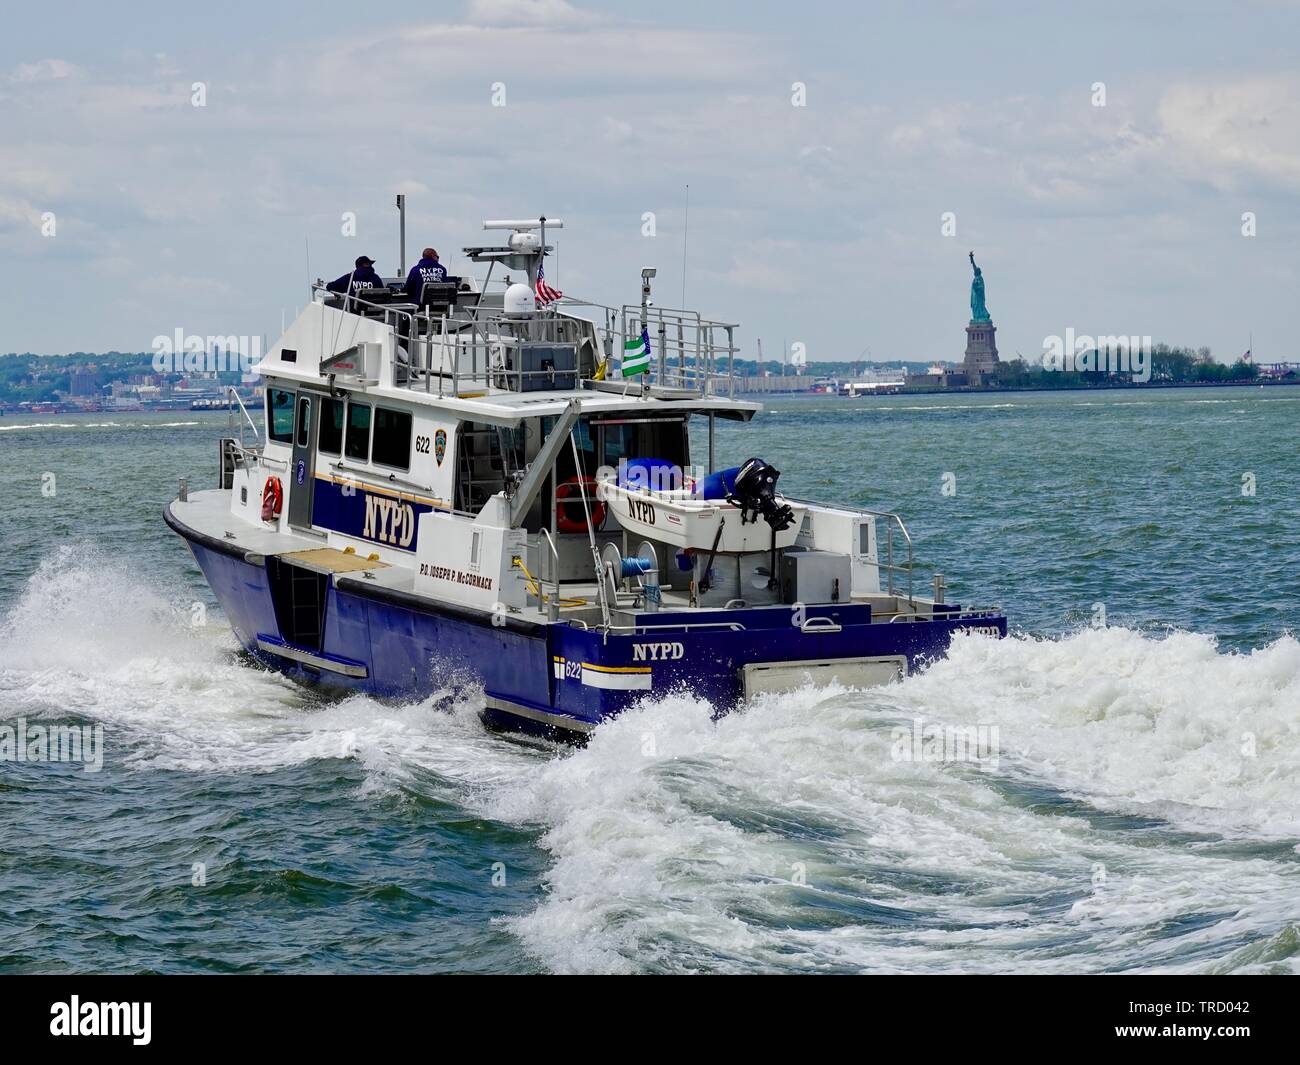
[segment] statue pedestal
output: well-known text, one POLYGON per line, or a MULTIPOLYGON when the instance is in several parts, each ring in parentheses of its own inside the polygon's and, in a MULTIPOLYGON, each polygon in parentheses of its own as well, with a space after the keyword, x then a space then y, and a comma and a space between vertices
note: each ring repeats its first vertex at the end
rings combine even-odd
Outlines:
POLYGON ((977 385, 985 383, 995 373, 999 360, 995 337, 997 327, 991 322, 972 322, 966 327, 967 342, 963 367, 969 385, 977 385))

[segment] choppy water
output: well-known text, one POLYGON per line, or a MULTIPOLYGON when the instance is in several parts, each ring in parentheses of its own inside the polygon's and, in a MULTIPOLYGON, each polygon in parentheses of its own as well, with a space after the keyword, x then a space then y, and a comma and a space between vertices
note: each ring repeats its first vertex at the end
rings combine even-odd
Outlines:
POLYGON ((947 573, 951 598, 1001 603, 1013 617, 1014 639, 962 639, 946 661, 890 690, 805 692, 767 699, 716 724, 698 700, 663 696, 599 730, 585 750, 559 749, 484 732, 472 701, 390 705, 362 697, 325 701, 242 659, 194 565, 158 517, 180 474, 211 483, 222 414, 0 418, 0 723, 103 724, 104 771, 0 762, 0 970, 323 971, 1295 971, 1300 948, 1300 606, 1293 579, 1300 547, 1299 389, 778 401, 748 429, 719 428, 722 461, 763 454, 792 491, 902 511, 924 562, 947 573), (894 730, 922 722, 998 726, 996 766, 897 760, 894 730), (54 497, 41 494, 44 473, 56 475, 54 497))

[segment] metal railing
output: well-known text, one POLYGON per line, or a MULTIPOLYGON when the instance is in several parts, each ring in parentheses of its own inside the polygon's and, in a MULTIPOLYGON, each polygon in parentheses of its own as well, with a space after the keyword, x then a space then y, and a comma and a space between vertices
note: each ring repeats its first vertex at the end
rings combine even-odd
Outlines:
POLYGON ((266 456, 260 446, 247 446, 233 438, 224 438, 227 442, 235 463, 234 468, 253 468, 260 465, 273 469, 287 471, 290 465, 287 461, 273 458, 266 456))
POLYGON ((879 557, 879 519, 885 519, 886 537, 886 562, 883 568, 886 575, 887 587, 887 594, 894 596, 894 574, 897 572, 905 575, 907 584, 907 598, 910 605, 914 602, 913 592, 914 550, 912 538, 900 516, 896 513, 875 511, 863 509, 859 513, 869 514, 878 520, 876 531, 876 562, 878 570, 882 568, 879 557), (907 560, 905 565, 895 566, 893 544, 895 527, 899 531, 906 546, 907 560))
POLYGON ((477 309, 460 316, 435 318, 412 342, 409 374, 412 387, 422 383, 425 391, 445 395, 461 396, 463 389, 490 388, 521 392, 537 386, 549 389, 571 389, 579 387, 583 373, 577 353, 584 339, 577 319, 554 317, 520 319, 495 311, 477 309), (532 345, 573 347, 575 354, 573 367, 552 364, 538 368, 524 368, 524 352, 532 345))
POLYGON ((877 570, 885 575, 885 594, 892 596, 899 594, 895 589, 895 575, 906 579, 906 596, 910 604, 914 601, 913 588, 913 574, 915 565, 913 541, 901 517, 895 513, 834 503, 829 503, 797 497, 785 497, 794 502, 819 509, 870 517, 877 519, 875 525, 875 563, 877 570), (900 553, 904 545, 906 549, 906 562, 895 563, 894 537, 896 531, 901 538, 900 553), (880 540, 881 536, 880 525, 883 520, 885 528, 884 562, 881 562, 880 540))
MULTIPOLYGON (((550 578, 553 588, 552 597, 549 604, 548 616, 553 620, 558 620, 561 599, 560 576, 560 563, 558 550, 549 530, 543 526, 539 530, 541 538, 539 545, 543 540, 549 551, 548 556, 549 560, 550 578)), ((541 572, 543 567, 539 566, 539 584, 547 578, 541 572)))
POLYGON ((251 416, 237 390, 234 386, 227 386, 225 390, 227 401, 228 423, 228 431, 233 434, 238 427, 238 438, 241 448, 246 446, 244 438, 244 428, 245 422, 255 435, 256 440, 260 445, 260 431, 251 416), (242 416, 242 420, 236 416, 236 407, 242 416), (233 398, 234 406, 230 403, 233 398))
POLYGON ((727 397, 734 395, 734 362, 736 351, 733 334, 738 324, 705 319, 694 311, 654 306, 646 310, 646 321, 642 322, 640 305, 624 305, 621 309, 624 340, 641 334, 634 324, 641 323, 649 337, 652 356, 652 382, 665 387, 695 390, 704 395, 721 395, 719 386, 724 384, 727 397), (717 369, 719 359, 726 355, 727 372, 724 376, 717 369), (726 337, 722 344, 719 333, 726 337))
POLYGON ((746 631, 746 627, 740 622, 707 621, 703 622, 635 623, 627 625, 611 623, 608 627, 608 631, 613 632, 638 633, 657 630, 672 631, 688 631, 700 629, 723 629, 731 631, 746 631))
POLYGON ((734 396, 735 324, 706 319, 697 312, 663 307, 650 307, 643 322, 640 304, 614 307, 566 297, 561 304, 522 314, 509 313, 494 305, 457 306, 443 314, 416 310, 412 304, 381 303, 366 298, 364 289, 346 294, 331 292, 319 281, 312 284, 313 295, 324 294, 328 306, 382 322, 406 352, 406 385, 443 395, 459 396, 463 388, 496 388, 523 392, 529 384, 555 388, 579 387, 579 381, 591 377, 602 362, 610 380, 627 341, 648 332, 652 355, 651 369, 644 378, 628 382, 695 392, 701 396, 734 396), (524 369, 521 358, 525 345, 571 345, 576 352, 574 368, 524 369), (569 312, 584 307, 599 312, 600 322, 569 312))
POLYGON ((564 306, 589 308, 603 313, 604 323, 592 322, 597 342, 603 353, 608 381, 615 368, 615 354, 621 359, 625 342, 641 337, 643 328, 650 340, 651 366, 645 378, 649 386, 693 391, 702 396, 735 396, 734 362, 736 354, 735 335, 738 324, 703 318, 697 311, 655 306, 647 308, 644 322, 640 304, 626 304, 617 308, 587 301, 566 298, 564 306), (719 366, 725 357, 725 373, 719 366))

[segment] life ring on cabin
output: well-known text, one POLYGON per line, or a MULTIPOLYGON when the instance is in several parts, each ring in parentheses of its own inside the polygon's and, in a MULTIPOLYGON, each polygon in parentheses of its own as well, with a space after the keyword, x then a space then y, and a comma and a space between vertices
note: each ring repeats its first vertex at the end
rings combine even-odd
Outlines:
POLYGON ((261 517, 263 521, 272 521, 281 513, 283 502, 283 492, 282 485, 278 477, 270 476, 265 483, 262 498, 261 517))
POLYGON ((599 529, 603 524, 607 514, 607 503, 597 498, 597 484, 594 478, 574 476, 556 488, 556 517, 558 530, 567 533, 587 533, 586 515, 582 506, 582 495, 585 491, 591 513, 592 528, 599 529), (573 516, 567 508, 577 507, 577 517, 573 516))

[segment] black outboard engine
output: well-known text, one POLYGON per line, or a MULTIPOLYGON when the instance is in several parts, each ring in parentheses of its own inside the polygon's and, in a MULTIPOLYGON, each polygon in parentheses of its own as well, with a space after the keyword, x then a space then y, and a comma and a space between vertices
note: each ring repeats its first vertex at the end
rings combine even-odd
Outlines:
POLYGON ((788 505, 777 503, 775 496, 775 488, 780 472, 760 458, 754 457, 745 461, 739 469, 734 479, 734 489, 728 500, 742 509, 742 522, 755 522, 760 514, 772 528, 774 533, 788 528, 794 521, 793 511, 788 505))
POLYGON ((776 533, 787 528, 795 521, 792 509, 788 504, 778 503, 775 496, 775 488, 780 472, 760 458, 752 457, 742 464, 734 479, 734 488, 729 501, 741 508, 741 522, 755 522, 760 513, 771 529, 771 540, 768 589, 775 588, 779 585, 776 574, 777 553, 776 533))

